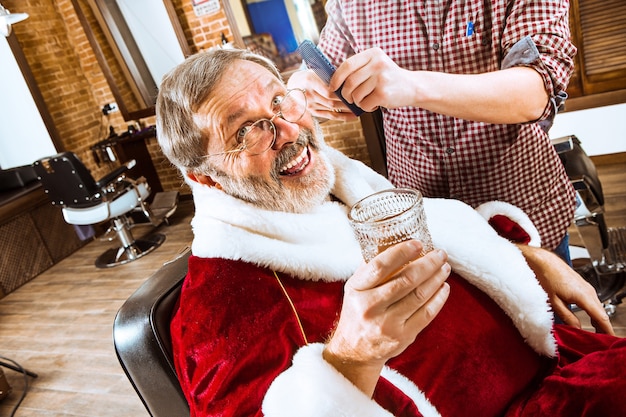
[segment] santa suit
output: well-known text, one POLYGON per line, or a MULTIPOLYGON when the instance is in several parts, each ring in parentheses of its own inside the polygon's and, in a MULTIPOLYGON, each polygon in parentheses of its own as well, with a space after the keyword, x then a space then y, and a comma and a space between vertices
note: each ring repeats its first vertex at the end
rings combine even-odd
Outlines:
MULTIPOLYGON (((171 328, 176 368, 193 416, 416 416, 621 415, 626 412, 617 401, 606 401, 626 391, 626 345, 622 339, 579 331, 563 326, 553 327, 548 299, 516 246, 498 235, 478 212, 455 200, 426 199, 425 208, 434 245, 447 251, 453 271, 449 279, 451 293, 442 311, 404 352, 386 363, 372 399, 362 393, 322 358, 323 343, 329 336, 340 313, 344 284, 363 260, 346 216, 348 207, 362 197, 392 185, 365 166, 331 149, 327 150, 337 174, 333 194, 339 201, 328 201, 309 213, 301 214, 267 211, 229 196, 219 190, 193 183, 196 214, 192 222, 194 238, 188 272, 171 328)), ((479 209, 491 219, 502 213, 522 227, 533 244, 538 244, 537 232, 523 212, 505 203, 492 203, 479 209)))

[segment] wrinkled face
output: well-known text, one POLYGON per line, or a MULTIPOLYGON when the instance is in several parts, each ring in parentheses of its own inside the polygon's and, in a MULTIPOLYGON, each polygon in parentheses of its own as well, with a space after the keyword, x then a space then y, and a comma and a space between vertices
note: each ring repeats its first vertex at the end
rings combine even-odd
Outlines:
POLYGON ((210 177, 227 193, 266 209, 291 212, 307 212, 327 198, 335 179, 331 165, 321 149, 321 131, 308 112, 295 122, 289 122, 280 117, 274 117, 279 109, 277 105, 287 92, 285 85, 261 65, 248 61, 241 60, 235 62, 225 75, 212 95, 197 111, 195 118, 197 124, 208 133, 209 141, 207 154, 216 170, 210 177), (242 134, 259 119, 271 119, 276 129, 275 143, 265 152, 254 155, 246 151, 223 153, 241 148, 242 134))

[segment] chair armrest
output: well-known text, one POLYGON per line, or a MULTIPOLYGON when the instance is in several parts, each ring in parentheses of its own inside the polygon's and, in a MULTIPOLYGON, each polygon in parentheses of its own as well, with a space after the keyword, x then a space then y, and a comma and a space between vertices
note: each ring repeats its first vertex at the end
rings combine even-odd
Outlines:
POLYGON ((556 138, 551 140, 553 146, 557 153, 560 154, 574 150, 573 135, 568 136, 556 138))
POLYGON ((134 159, 127 162, 101 178, 95 183, 98 188, 103 189, 110 183, 117 182, 119 177, 127 171, 131 169, 136 165, 136 161, 134 159))

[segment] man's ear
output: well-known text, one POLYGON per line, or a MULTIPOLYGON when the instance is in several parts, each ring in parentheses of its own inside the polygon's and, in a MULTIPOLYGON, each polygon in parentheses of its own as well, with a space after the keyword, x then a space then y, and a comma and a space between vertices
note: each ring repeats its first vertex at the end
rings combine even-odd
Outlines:
POLYGON ((191 173, 186 173, 187 177, 193 181, 205 185, 212 187, 217 187, 215 188, 221 189, 221 185, 213 180, 212 178, 208 176, 203 174, 191 173))

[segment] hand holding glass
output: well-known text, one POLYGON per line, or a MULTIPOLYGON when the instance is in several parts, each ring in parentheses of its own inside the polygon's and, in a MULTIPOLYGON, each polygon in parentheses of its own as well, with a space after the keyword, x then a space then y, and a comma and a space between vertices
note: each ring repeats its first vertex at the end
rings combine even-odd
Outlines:
POLYGON ((396 188, 375 193, 357 202, 351 209, 349 213, 349 218, 351 225, 360 244, 364 260, 368 262, 381 252, 393 245, 409 239, 415 239, 421 242, 423 246, 423 254, 432 250, 433 246, 427 225, 422 196, 418 190, 396 188))

